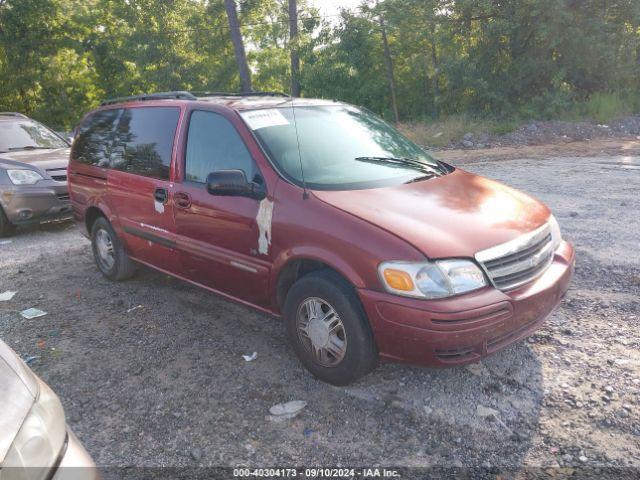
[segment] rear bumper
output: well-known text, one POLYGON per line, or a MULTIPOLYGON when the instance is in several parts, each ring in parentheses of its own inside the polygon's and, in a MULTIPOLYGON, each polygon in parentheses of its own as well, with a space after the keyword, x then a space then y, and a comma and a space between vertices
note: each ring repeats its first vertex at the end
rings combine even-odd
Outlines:
POLYGON ((543 275, 530 283, 510 292, 502 292, 492 287, 449 299, 429 301, 406 298, 379 292, 361 289, 358 292, 373 329, 381 359, 433 366, 451 366, 469 363, 496 352, 529 335, 540 327, 544 320, 558 304, 568 289, 575 265, 575 254, 572 245, 564 241, 556 251, 553 262, 543 275))
POLYGON ((68 429, 68 441, 65 452, 58 465, 51 480, 99 480, 100 476, 97 467, 82 445, 70 429, 68 429))
POLYGON ((23 225, 61 219, 72 218, 72 211, 69 199, 67 183, 50 180, 40 182, 36 185, 31 185, 4 187, 0 191, 0 204, 10 222, 16 225, 23 225))

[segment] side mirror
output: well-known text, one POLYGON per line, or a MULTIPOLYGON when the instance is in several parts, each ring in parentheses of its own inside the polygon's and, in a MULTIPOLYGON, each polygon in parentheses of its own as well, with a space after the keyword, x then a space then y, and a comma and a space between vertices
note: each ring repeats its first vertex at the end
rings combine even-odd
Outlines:
POLYGON ((263 184, 255 182, 248 182, 246 178, 245 173, 241 170, 220 170, 210 173, 207 177, 207 190, 211 195, 230 196, 243 196, 258 199, 263 199, 266 195, 263 184))

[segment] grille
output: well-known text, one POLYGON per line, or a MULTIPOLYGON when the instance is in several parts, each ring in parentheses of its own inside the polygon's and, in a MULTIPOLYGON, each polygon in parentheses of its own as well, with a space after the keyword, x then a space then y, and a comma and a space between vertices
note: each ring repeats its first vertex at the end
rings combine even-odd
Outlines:
POLYGON ((536 230, 512 241, 477 253, 476 258, 483 266, 494 285, 501 290, 511 290, 532 281, 546 270, 552 261, 553 255, 553 241, 549 225, 546 224, 536 230))
POLYGON ((490 350, 498 345, 518 336, 522 334, 526 330, 531 327, 535 320, 534 321, 530 321, 515 330, 510 331, 497 336, 487 341, 487 349, 490 350))
POLYGON ((67 177, 66 170, 64 169, 49 169, 51 170, 47 170, 47 171, 52 179, 56 181, 63 182, 67 181, 67 177))
POLYGON ((510 316, 511 312, 509 308, 504 307, 494 311, 473 317, 450 319, 431 318, 431 323, 438 325, 460 325, 473 324, 479 322, 484 322, 494 320, 500 320, 510 316))
POLYGON ((460 361, 472 358, 477 355, 473 347, 469 346, 470 347, 463 347, 455 349, 436 349, 435 353, 438 358, 443 361, 460 361))

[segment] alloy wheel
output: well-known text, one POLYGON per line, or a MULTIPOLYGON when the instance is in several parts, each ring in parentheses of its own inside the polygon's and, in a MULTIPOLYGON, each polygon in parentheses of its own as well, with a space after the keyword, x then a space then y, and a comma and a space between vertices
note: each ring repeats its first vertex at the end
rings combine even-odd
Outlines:
POLYGON ((95 243, 98 260, 101 266, 106 272, 112 269, 115 263, 114 245, 110 235, 106 230, 101 228, 96 233, 95 243))
POLYGON ((304 346, 313 356, 316 362, 326 367, 335 367, 343 360, 347 350, 347 340, 344 325, 335 309, 326 301, 317 297, 306 298, 300 305, 297 314, 297 329, 299 338, 304 346))

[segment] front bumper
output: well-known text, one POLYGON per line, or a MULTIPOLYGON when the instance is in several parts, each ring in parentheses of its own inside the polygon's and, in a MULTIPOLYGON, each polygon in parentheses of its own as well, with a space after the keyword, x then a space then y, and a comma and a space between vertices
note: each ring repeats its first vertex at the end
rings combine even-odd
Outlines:
POLYGON ((90 456, 70 429, 68 429, 68 439, 64 453, 51 480, 99 480, 100 476, 97 467, 90 456))
POLYGON ((556 251, 552 263, 544 273, 535 280, 513 291, 503 292, 491 287, 453 298, 429 301, 402 297, 359 288, 358 293, 369 319, 381 359, 433 366, 450 366, 470 363, 495 352, 533 333, 558 304, 568 289, 575 265, 575 253, 571 244, 563 241, 556 251))
POLYGON ((23 225, 63 219, 72 218, 72 211, 69 199, 68 188, 66 182, 59 182, 52 180, 39 181, 36 185, 8 186, 0 186, 0 205, 11 223, 17 225, 23 225))

